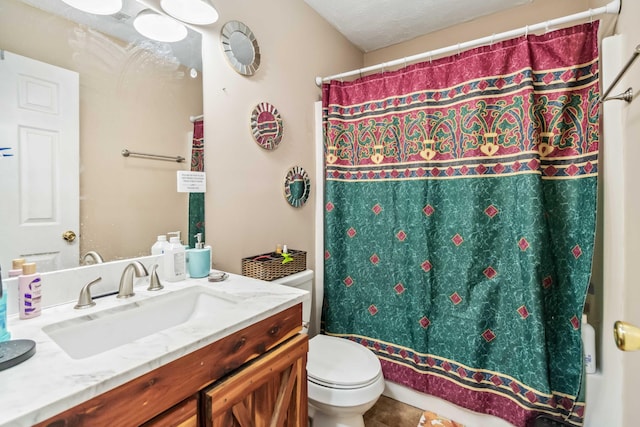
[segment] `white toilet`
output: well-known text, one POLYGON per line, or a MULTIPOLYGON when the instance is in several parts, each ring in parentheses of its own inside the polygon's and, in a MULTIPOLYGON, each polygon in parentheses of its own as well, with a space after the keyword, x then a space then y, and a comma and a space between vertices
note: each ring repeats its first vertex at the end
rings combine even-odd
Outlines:
MULTIPOLYGON (((313 427, 364 427, 363 414, 375 404, 384 390, 385 385, 379 360, 371 351, 361 345, 346 339, 323 335, 318 335, 310 339, 307 366, 309 411, 313 427)), ((313 270, 304 271, 272 281, 279 284, 296 287, 308 291, 313 295, 313 270)), ((303 321, 309 323, 312 303, 312 298, 303 304, 303 321)))

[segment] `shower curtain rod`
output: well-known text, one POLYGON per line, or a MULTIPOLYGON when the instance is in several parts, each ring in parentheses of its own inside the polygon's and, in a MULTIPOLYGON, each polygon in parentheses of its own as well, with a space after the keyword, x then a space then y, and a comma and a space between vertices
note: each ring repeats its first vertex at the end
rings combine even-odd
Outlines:
POLYGON ((192 123, 198 120, 203 119, 203 115, 200 115, 196 116, 190 116, 190 118, 189 118, 192 123))
POLYGON ((620 0, 614 0, 604 6, 546 21, 541 23, 530 25, 520 28, 465 42, 394 60, 326 77, 316 77, 316 85, 320 86, 324 83, 336 79, 340 79, 345 77, 360 76, 364 73, 381 70, 425 59, 430 59, 435 56, 456 52, 516 37, 540 30, 547 30, 551 27, 565 24, 589 18, 590 19, 605 14, 619 14, 621 2, 620 0))

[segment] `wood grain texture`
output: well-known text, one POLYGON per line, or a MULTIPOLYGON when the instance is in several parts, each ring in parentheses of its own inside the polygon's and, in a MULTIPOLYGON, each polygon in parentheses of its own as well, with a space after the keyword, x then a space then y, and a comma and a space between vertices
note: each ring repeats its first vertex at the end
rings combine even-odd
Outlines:
POLYGON ((121 427, 141 425, 177 404, 194 395, 200 390, 297 334, 302 325, 302 305, 294 306, 200 349, 87 401, 36 425, 35 427, 100 426, 116 426, 121 427))
POLYGON ((144 424, 143 427, 198 427, 198 396, 193 396, 164 412, 150 421, 144 424))
POLYGON ((205 427, 307 427, 307 389, 306 362, 308 347, 308 335, 300 334, 247 365, 203 392, 204 422, 205 427))

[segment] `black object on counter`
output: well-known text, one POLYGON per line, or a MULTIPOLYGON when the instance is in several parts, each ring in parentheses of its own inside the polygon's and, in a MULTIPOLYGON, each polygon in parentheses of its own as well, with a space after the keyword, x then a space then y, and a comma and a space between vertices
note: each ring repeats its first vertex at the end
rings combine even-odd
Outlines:
POLYGON ((0 371, 10 368, 25 361, 34 355, 36 343, 34 341, 26 339, 22 339, 18 340, 12 340, 0 342, 0 371))

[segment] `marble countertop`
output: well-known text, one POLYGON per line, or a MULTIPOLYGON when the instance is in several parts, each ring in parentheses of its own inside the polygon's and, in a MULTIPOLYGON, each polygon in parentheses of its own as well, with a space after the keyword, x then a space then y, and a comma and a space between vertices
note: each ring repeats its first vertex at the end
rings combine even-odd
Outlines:
POLYGON ((127 382, 159 367, 305 300, 309 299, 309 294, 305 291, 229 273, 229 278, 221 282, 210 282, 206 279, 189 279, 176 283, 163 282, 164 289, 157 292, 146 291, 146 283, 135 287, 135 296, 123 300, 117 299, 115 295, 96 299, 96 306, 87 309, 73 310, 76 301, 44 309, 40 317, 21 321, 16 315, 9 316, 8 327, 13 339, 29 339, 36 342, 36 352, 34 356, 20 364, 0 372, 0 427, 12 427, 31 426, 127 382), (120 306, 179 291, 192 286, 201 286, 235 303, 233 309, 219 314, 213 323, 210 319, 190 321, 92 356, 74 359, 70 356, 42 330, 49 325, 87 315, 98 315, 105 310, 112 310, 120 306))

